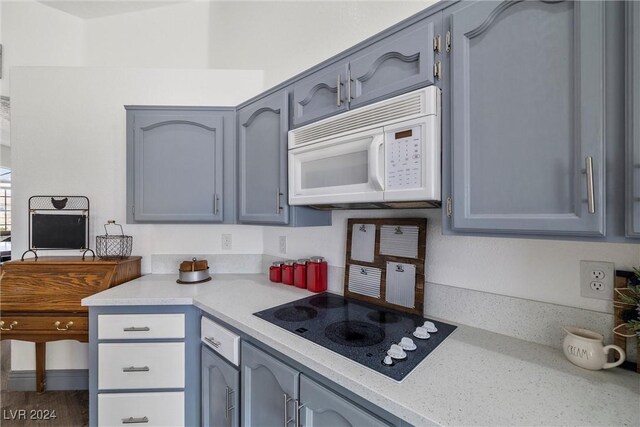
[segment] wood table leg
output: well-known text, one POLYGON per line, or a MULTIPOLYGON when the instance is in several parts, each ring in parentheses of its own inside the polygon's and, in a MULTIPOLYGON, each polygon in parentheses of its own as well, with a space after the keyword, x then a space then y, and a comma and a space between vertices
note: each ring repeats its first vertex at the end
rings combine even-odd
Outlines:
POLYGON ((46 342, 39 342, 35 343, 36 349, 36 391, 40 393, 45 392, 46 377, 45 379, 46 359, 46 342))

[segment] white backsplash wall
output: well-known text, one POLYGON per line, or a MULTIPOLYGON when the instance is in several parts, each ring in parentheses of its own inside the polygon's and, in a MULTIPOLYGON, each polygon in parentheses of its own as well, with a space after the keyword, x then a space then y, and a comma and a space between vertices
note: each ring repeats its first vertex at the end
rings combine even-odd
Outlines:
MULTIPOLYGON (((125 223, 126 155, 126 126, 124 105, 235 105, 262 89, 262 73, 258 71, 230 70, 176 70, 100 68, 18 67, 12 70, 12 136, 13 220, 12 258, 19 258, 28 247, 27 214, 28 198, 33 195, 86 195, 90 201, 90 245, 95 248, 95 234, 104 234, 103 224, 110 218, 125 223)), ((151 254, 243 254, 262 253, 262 227, 226 225, 133 225, 123 224, 125 233, 133 236, 133 254, 143 256, 142 273, 151 272, 151 254), (232 235, 232 251, 222 251, 220 238, 223 233, 232 235)), ((87 367, 86 344, 56 342, 47 344, 48 369, 81 369, 87 367), (77 357, 66 357, 71 352, 77 357)), ((15 342, 12 346, 12 370, 28 370, 34 367, 33 344, 15 342)))
POLYGON ((579 260, 594 260, 614 262, 617 269, 629 269, 640 264, 640 244, 622 244, 465 236, 442 236, 441 231, 441 210, 399 210, 332 211, 332 226, 291 229, 264 227, 264 254, 289 258, 297 258, 318 255, 326 257, 329 264, 338 267, 345 267, 346 224, 348 218, 395 217, 424 217, 428 218, 425 276, 427 282, 585 309, 609 313, 613 311, 611 302, 581 297, 579 285, 579 260), (287 253, 282 255, 279 251, 279 236, 287 236, 287 253))

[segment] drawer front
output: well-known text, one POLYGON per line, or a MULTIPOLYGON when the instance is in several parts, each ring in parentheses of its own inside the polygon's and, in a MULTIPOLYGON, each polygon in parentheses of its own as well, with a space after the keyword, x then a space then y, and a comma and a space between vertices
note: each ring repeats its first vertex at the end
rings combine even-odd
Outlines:
POLYGON ((184 388, 185 382, 185 350, 184 343, 104 343, 98 345, 98 386, 99 390, 116 389, 143 389, 166 388, 184 388))
POLYGON ((240 337, 222 326, 205 317, 201 317, 201 338, 204 343, 218 353, 237 366, 239 365, 239 347, 240 337))
POLYGON ((98 426, 134 426, 138 425, 145 426, 184 426, 185 422, 184 403, 184 392, 170 392, 168 393, 128 393, 98 394, 98 426))
POLYGON ((184 314, 179 313, 177 314, 138 314, 116 315, 98 315, 98 339, 154 339, 185 338, 185 318, 184 314))
POLYGON ((86 316, 73 316, 57 315, 35 316, 15 316, 8 314, 3 314, 0 319, 2 330, 2 334, 21 333, 58 333, 62 334, 66 333, 83 332, 88 332, 88 320, 86 316))

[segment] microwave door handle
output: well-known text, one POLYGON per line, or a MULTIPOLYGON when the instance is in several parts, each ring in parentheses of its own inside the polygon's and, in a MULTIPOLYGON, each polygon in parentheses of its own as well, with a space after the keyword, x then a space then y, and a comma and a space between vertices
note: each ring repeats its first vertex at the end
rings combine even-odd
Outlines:
POLYGON ((377 190, 384 190, 383 176, 381 176, 380 171, 381 158, 380 151, 384 143, 384 134, 382 133, 375 136, 370 144, 368 156, 369 164, 369 180, 377 190))

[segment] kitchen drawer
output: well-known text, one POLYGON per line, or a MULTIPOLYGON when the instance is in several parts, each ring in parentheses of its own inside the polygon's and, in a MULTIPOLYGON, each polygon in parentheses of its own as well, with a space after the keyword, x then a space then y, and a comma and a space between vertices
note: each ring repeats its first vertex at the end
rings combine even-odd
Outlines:
POLYGON ((237 366, 239 365, 239 347, 240 337, 232 332, 211 320, 205 317, 201 317, 201 338, 203 342, 215 351, 237 366))
POLYGON ((62 315, 55 314, 47 315, 15 315, 4 313, 0 319, 3 329, 2 333, 7 335, 25 333, 48 333, 70 334, 80 332, 88 332, 88 320, 86 316, 62 315))
POLYGON ((99 390, 116 389, 141 389, 164 388, 185 388, 185 350, 184 343, 104 343, 98 345, 98 386, 99 390))
POLYGON ((98 394, 98 426, 113 426, 134 425, 138 424, 146 426, 183 426, 185 423, 184 392, 164 392, 162 393, 128 393, 98 394))
POLYGON ((179 313, 177 314, 137 314, 115 315, 98 315, 98 339, 158 339, 181 338, 185 338, 185 322, 184 314, 179 313))

